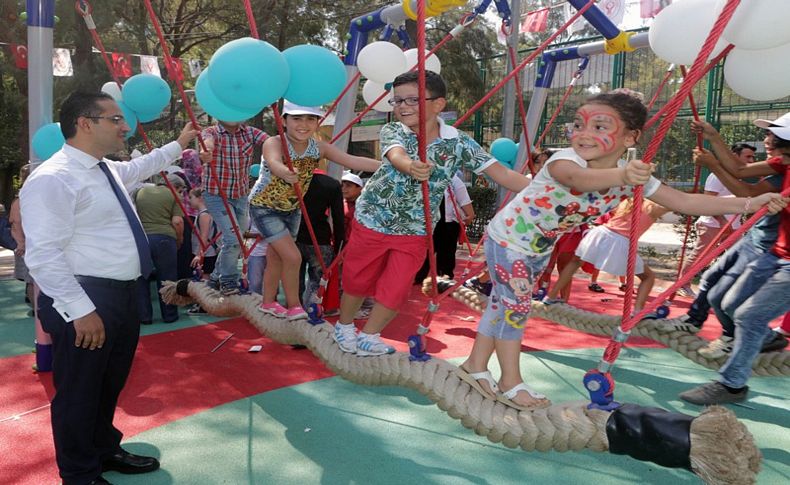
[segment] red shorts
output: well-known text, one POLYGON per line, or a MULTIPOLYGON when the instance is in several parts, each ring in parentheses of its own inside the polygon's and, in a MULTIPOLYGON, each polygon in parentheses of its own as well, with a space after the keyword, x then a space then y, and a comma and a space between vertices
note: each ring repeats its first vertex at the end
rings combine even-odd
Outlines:
POLYGON ((353 220, 353 227, 343 263, 342 278, 343 291, 355 296, 373 296, 377 302, 390 309, 396 310, 402 306, 408 298, 415 275, 424 262, 427 252, 427 240, 426 236, 410 235, 393 235, 381 233, 370 229, 353 220))

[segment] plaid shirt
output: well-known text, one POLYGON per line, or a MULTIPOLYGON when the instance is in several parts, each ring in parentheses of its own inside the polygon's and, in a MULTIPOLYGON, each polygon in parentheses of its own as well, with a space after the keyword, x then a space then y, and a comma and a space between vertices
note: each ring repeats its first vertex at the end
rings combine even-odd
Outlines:
MULTIPOLYGON (((247 196, 249 189, 249 170, 253 162, 252 158, 254 147, 263 143, 269 137, 266 133, 257 128, 241 124, 234 133, 229 132, 222 125, 218 124, 205 129, 202 134, 203 138, 211 138, 214 142, 214 150, 213 155, 217 178, 223 191, 228 198, 239 198, 247 196)), ((203 178, 203 189, 211 194, 219 195, 219 189, 213 175, 213 171, 210 164, 205 167, 203 178)))

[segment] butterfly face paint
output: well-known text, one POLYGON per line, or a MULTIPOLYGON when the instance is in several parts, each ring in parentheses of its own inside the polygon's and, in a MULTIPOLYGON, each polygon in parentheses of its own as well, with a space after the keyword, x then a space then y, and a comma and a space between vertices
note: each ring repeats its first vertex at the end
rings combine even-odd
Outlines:
POLYGON ((573 122, 570 127, 570 142, 579 155, 588 160, 615 153, 623 150, 622 123, 614 110, 606 106, 596 105, 585 105, 577 111, 573 122))

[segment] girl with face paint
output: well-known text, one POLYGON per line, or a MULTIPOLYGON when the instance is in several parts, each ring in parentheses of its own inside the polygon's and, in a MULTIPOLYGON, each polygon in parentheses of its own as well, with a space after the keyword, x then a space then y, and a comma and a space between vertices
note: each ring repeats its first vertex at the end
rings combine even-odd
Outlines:
POLYGON ((577 227, 613 210, 620 202, 632 196, 636 185, 644 185, 644 196, 671 210, 693 215, 712 215, 753 212, 771 201, 770 210, 780 211, 783 203, 777 194, 766 194, 752 199, 742 198, 723 199, 701 194, 687 194, 663 185, 651 175, 653 167, 638 160, 627 161, 622 158, 628 148, 636 146, 648 112, 634 92, 618 90, 591 98, 577 110, 570 132, 571 147, 555 153, 535 177, 488 225, 485 249, 490 274, 494 284, 487 307, 481 318, 471 355, 458 369, 459 376, 484 395, 520 410, 529 410, 549 406, 550 400, 523 383, 519 365, 521 342, 528 316, 531 292, 524 289, 525 281, 531 285, 546 266, 558 238, 577 227), (499 380, 495 382, 487 368, 488 361, 495 351, 503 372, 499 380))

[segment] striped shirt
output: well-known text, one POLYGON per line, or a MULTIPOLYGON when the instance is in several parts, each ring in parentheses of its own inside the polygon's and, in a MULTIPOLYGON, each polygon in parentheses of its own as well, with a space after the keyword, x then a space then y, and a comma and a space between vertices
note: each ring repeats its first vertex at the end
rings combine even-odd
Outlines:
POLYGON ((238 129, 232 133, 219 124, 205 129, 201 135, 205 138, 211 138, 214 142, 213 163, 220 186, 218 187, 214 175, 214 171, 209 163, 206 167, 203 177, 203 189, 211 194, 219 195, 219 188, 224 192, 226 197, 235 199, 247 196, 249 189, 249 170, 253 162, 252 157, 255 146, 260 145, 268 138, 267 134, 260 129, 243 124, 239 125, 238 129))

